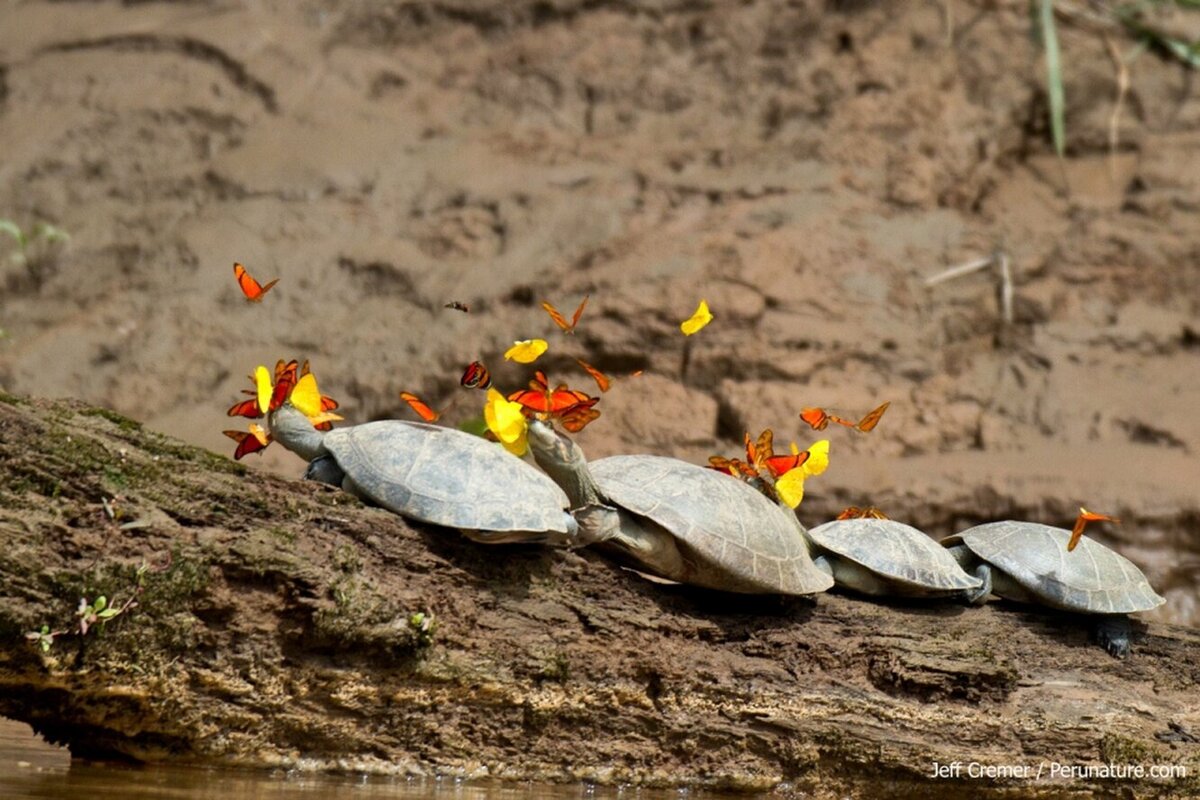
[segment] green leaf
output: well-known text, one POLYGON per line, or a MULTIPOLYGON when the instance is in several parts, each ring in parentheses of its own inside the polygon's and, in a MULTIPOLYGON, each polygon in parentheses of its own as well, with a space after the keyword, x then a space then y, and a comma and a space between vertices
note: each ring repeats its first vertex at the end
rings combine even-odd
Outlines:
POLYGON ((1052 136, 1056 152, 1060 159, 1064 156, 1065 144, 1065 100, 1062 79, 1061 56, 1054 17, 1053 0, 1040 0, 1040 20, 1041 34, 1045 51, 1047 68, 1047 86, 1052 136))
POLYGON ((104 620, 109 619, 121 613, 120 609, 113 607, 111 607, 97 613, 98 619, 104 620))
POLYGON ((48 223, 37 223, 33 227, 30 238, 41 238, 48 242, 64 242, 69 241, 70 237, 64 230, 48 223))
POLYGON ((90 608, 91 611, 98 614, 106 608, 107 604, 106 596, 98 596, 90 608))
POLYGON ((20 227, 14 221, 7 219, 0 219, 0 231, 7 233, 14 238, 21 249, 24 249, 26 245, 26 238, 20 227))

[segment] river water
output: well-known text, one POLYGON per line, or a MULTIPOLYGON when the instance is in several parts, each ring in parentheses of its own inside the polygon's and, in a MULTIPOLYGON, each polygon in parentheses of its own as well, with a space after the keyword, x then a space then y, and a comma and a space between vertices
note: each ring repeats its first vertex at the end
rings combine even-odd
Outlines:
POLYGON ((327 800, 575 800, 678 800, 682 797, 715 800, 720 794, 695 791, 663 791, 521 784, 497 785, 466 783, 452 779, 418 780, 303 774, 266 771, 102 764, 73 761, 66 749, 48 745, 26 725, 0 717, 0 798, 7 800, 66 798, 73 800, 140 800, 144 798, 187 800, 269 800, 276 798, 319 798, 327 800))

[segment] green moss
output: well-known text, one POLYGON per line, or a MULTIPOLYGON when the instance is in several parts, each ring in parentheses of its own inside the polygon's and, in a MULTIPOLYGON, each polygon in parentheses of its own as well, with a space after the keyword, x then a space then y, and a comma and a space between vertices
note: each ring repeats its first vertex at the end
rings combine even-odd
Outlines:
POLYGON ((226 457, 198 447, 182 444, 163 435, 148 431, 140 443, 143 450, 152 456, 165 457, 196 464, 211 471, 244 476, 249 469, 226 457))
POLYGON ((142 429, 142 423, 133 420, 108 409, 100 407, 96 407, 83 410, 79 412, 82 416, 100 417, 105 419, 112 423, 122 430, 130 432, 137 431, 142 429))
POLYGON ((1114 733, 1109 733, 1104 736, 1101 742, 1101 753, 1103 760, 1110 763, 1131 764, 1155 762, 1157 753, 1140 740, 1114 733))
POLYGON ((0 390, 0 402, 14 406, 27 406, 29 405, 28 401, 24 399, 0 390))

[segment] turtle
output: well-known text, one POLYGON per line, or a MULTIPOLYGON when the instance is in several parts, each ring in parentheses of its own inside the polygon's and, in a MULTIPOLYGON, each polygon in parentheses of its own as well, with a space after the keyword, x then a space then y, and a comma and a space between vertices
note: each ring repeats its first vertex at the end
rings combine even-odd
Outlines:
POLYGON ((815 550, 814 562, 818 568, 832 575, 838 586, 875 596, 917 596, 932 597, 965 596, 964 592, 980 588, 981 580, 965 573, 950 553, 922 531, 900 522, 888 519, 852 518, 824 523, 808 531, 807 535, 815 550))
POLYGON ((459 529, 471 539, 488 543, 523 542, 571 547, 576 542, 577 522, 567 510, 567 496, 552 480, 524 461, 485 439, 456 429, 400 420, 381 420, 322 432, 314 428, 309 419, 288 401, 270 415, 271 438, 310 462, 304 478, 328 483, 407 518, 459 529))
POLYGON ((1097 616, 1096 635, 1101 645, 1114 657, 1125 657, 1130 649, 1130 624, 1126 614, 1153 609, 1166 601, 1153 590, 1142 572, 1125 557, 1091 539, 1080 539, 1074 552, 1066 551, 1071 531, 1038 523, 1008 520, 979 525, 946 538, 941 542, 962 566, 981 580, 981 586, 969 595, 970 603, 981 604, 993 593, 1004 598, 1097 616))
POLYGON ((737 593, 803 595, 825 591, 833 585, 832 577, 816 568, 808 552, 799 520, 745 483, 704 467, 671 458, 652 455, 617 455, 588 463, 577 443, 536 418, 529 424, 528 439, 536 463, 565 490, 578 525, 580 539, 639 572, 676 582, 737 593))

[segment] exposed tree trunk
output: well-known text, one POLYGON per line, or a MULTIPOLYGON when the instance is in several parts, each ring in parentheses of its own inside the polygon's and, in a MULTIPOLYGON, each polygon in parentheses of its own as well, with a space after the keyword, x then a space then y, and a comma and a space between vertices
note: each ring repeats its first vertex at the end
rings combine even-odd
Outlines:
POLYGON ((1147 797, 1200 791, 1200 696, 1200 634, 1180 627, 1139 624, 1132 655, 1120 662, 1090 643, 1086 620, 997 602, 978 610, 952 604, 878 603, 831 594, 811 600, 744 597, 654 583, 584 553, 473 544, 453 531, 411 524, 326 486, 277 479, 153 433, 104 409, 0 396, 0 714, 23 721, 80 755, 213 764, 290 765, 509 778, 768 788, 781 782, 829 796, 984 796, 990 789, 1026 797, 1126 791, 1147 797), (1188 765, 1186 780, 1050 779, 1050 764, 1188 765), (136 594, 137 605, 79 635, 77 607, 102 595, 117 609, 136 594), (998 781, 966 775, 971 765, 1031 769, 1031 776, 998 781), (46 650, 25 635, 44 626, 59 633, 46 650), (934 763, 963 765, 959 777, 932 779, 934 763))

